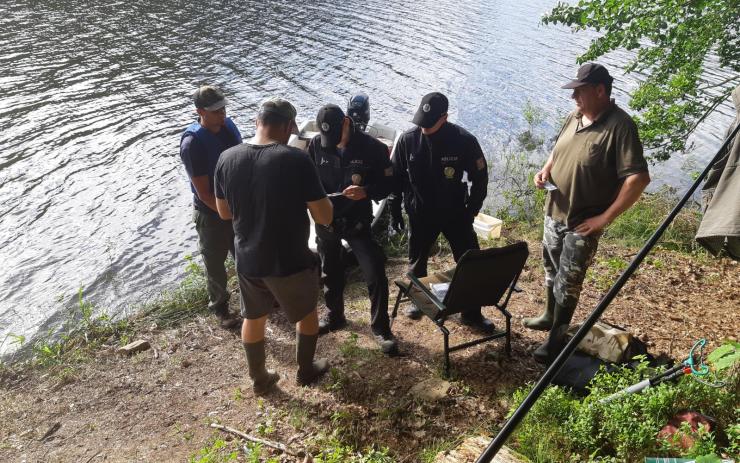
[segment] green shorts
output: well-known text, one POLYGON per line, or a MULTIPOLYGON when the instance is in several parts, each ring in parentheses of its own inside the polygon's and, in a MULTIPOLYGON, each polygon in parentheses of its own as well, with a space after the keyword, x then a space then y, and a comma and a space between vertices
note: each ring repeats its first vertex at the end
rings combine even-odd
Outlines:
POLYGON ((295 323, 301 320, 317 308, 317 304, 319 292, 319 277, 318 268, 314 267, 283 277, 252 278, 238 274, 241 297, 241 316, 246 319, 257 319, 274 312, 277 305, 283 310, 291 323, 295 323))

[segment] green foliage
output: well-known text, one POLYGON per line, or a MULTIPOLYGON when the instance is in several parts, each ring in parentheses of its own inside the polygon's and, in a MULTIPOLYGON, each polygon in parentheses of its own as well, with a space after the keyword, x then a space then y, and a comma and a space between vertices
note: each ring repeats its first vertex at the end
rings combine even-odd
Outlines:
MULTIPOLYGON (((740 411, 737 407, 740 378, 738 374, 722 376, 727 386, 714 389, 684 375, 677 384, 661 384, 638 394, 626 395, 606 403, 599 403, 599 400, 656 373, 649 368, 646 362, 642 362, 635 370, 621 369, 611 373, 601 373, 591 382, 591 394, 581 401, 560 387, 551 387, 546 390, 516 431, 515 437, 517 450, 535 462, 640 461, 647 456, 679 456, 682 452, 670 444, 657 439, 657 433, 676 412, 689 409, 712 416, 718 421, 720 429, 728 429, 728 437, 738 432, 734 427, 740 417, 740 411)), ((687 452, 694 456, 717 453, 719 442, 714 434, 701 430, 690 433, 697 443, 687 452)), ((529 392, 529 388, 522 388, 515 393, 514 401, 517 406, 529 392)), ((737 449, 731 443, 722 450, 728 453, 737 449)))
POLYGON ((206 286, 206 279, 204 269, 196 263, 191 255, 185 257, 186 262, 185 277, 176 290, 166 291, 156 300, 143 307, 141 311, 140 319, 149 323, 153 323, 161 327, 168 327, 176 325, 198 314, 206 313, 208 304, 208 296, 206 286))
POLYGON ((709 363, 715 371, 721 371, 732 367, 740 361, 740 343, 736 342, 728 342, 714 350, 711 354, 707 356, 707 363, 709 363))
MULTIPOLYGON (((189 463, 222 463, 234 461, 237 461, 238 457, 238 451, 230 449, 230 445, 222 439, 215 439, 211 444, 203 448, 189 458, 189 463)), ((257 460, 247 460, 250 461, 261 462, 258 458, 257 460)))
POLYGON ((90 351, 97 349, 106 342, 117 339, 130 333, 132 328, 128 320, 114 321, 105 313, 95 317, 95 306, 83 298, 83 291, 80 287, 77 296, 77 305, 70 310, 68 317, 60 333, 47 332, 47 336, 37 339, 32 346, 33 362, 37 365, 45 367, 77 362, 84 360, 90 351))
POLYGON ((377 449, 374 447, 369 447, 363 452, 356 451, 353 447, 342 442, 334 435, 320 442, 322 448, 318 455, 314 456, 313 461, 317 463, 393 463, 395 460, 388 455, 388 448, 383 448, 377 449))
POLYGON ((593 29, 601 34, 578 59, 579 63, 595 60, 616 49, 635 50, 634 58, 626 65, 626 71, 647 75, 632 95, 630 106, 641 113, 637 119, 642 140, 647 147, 655 149, 652 154, 655 159, 668 159, 672 152, 684 149, 687 137, 721 102, 725 101, 740 80, 740 0, 702 0, 696 1, 654 0, 580 0, 575 7, 561 2, 541 20, 546 24, 558 23, 570 26, 575 30, 593 29), (702 78, 707 75, 706 64, 717 62, 730 73, 728 78, 716 84, 701 84, 702 78))
MULTIPOLYGON (((677 201, 674 190, 665 188, 654 193, 642 195, 641 199, 625 212, 607 228, 604 237, 615 240, 624 245, 634 247, 641 247, 652 235, 661 223, 668 215, 677 201)), ((685 251, 699 250, 694 240, 701 218, 701 214, 698 207, 687 206, 682 209, 660 239, 659 244, 662 248, 685 251)))

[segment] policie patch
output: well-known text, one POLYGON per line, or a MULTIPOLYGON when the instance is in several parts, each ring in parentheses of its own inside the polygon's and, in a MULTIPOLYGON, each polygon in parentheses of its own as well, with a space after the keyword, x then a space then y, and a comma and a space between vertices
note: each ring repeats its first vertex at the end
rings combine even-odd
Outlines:
POLYGON ((360 185, 362 181, 362 176, 359 174, 353 174, 351 177, 352 183, 355 185, 360 185))
POLYGON ((483 157, 476 159, 476 166, 478 170, 482 170, 485 169, 486 165, 485 159, 483 157))
POLYGON ((453 178, 455 173, 455 169, 452 167, 445 167, 443 173, 444 171, 444 174, 447 179, 451 179, 453 178))
POLYGON ((388 177, 393 176, 393 168, 391 167, 387 167, 389 168, 384 169, 384 176, 388 177))

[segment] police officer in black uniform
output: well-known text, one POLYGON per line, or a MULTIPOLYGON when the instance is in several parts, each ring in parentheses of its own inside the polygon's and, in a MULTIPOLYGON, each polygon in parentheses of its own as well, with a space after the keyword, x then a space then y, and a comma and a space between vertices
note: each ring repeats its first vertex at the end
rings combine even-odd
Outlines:
MULTIPOLYGON (((394 191, 390 201, 393 227, 400 232, 405 226, 401 210, 402 200, 409 219, 409 254, 410 270, 417 277, 427 276, 427 261, 432 247, 440 233, 449 241, 456 262, 468 249, 479 249, 478 241, 472 226, 474 218, 481 208, 487 193, 488 173, 486 160, 477 139, 463 128, 447 121, 448 100, 442 93, 434 92, 424 96, 412 122, 418 127, 407 131, 398 139, 393 160, 393 168, 396 178, 394 191), (467 180, 473 184, 469 191, 467 182, 463 182, 463 173, 467 173, 467 180)), ((494 332, 493 323, 481 315, 480 307, 469 309, 461 314, 461 322, 485 332, 494 332)), ((412 305, 405 312, 407 316, 416 319, 421 317, 420 309, 412 305)))
POLYGON ((310 156, 318 168, 320 179, 334 206, 334 219, 330 227, 316 225, 317 246, 322 262, 322 278, 328 314, 320 323, 319 333, 323 334, 343 328, 347 323, 345 318, 343 292, 345 284, 345 267, 341 255, 343 251, 342 239, 348 243, 357 259, 368 287, 371 304, 371 329, 384 354, 395 355, 398 351, 397 343, 390 330, 388 311, 388 282, 385 272, 385 254, 372 237, 370 228, 373 216, 371 200, 381 200, 391 192, 393 178, 393 172, 387 148, 383 143, 358 129, 337 105, 327 105, 320 109, 316 120, 320 133, 311 140, 308 147, 310 156))

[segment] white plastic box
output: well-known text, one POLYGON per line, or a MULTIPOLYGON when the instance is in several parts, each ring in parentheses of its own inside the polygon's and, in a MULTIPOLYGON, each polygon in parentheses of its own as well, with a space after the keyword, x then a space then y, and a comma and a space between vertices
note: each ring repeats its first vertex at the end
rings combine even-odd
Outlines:
POLYGON ((479 213, 474 220, 473 227, 478 236, 485 239, 491 239, 500 238, 503 221, 496 218, 482 213, 479 213))

